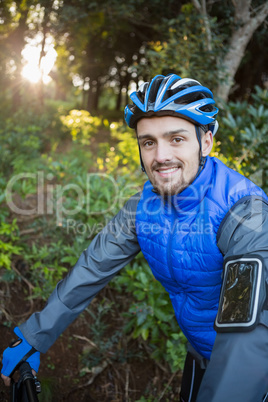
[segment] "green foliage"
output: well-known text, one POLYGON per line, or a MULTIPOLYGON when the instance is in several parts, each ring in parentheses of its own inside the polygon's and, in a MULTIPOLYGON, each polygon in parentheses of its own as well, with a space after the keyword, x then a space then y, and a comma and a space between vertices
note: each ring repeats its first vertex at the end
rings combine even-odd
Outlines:
POLYGON ((52 182, 56 181, 61 183, 62 185, 67 184, 84 174, 85 174, 95 166, 95 162, 92 155, 91 151, 87 148, 85 149, 84 145, 75 142, 70 145, 64 152, 58 153, 57 151, 46 154, 41 155, 41 161, 45 166, 45 168, 50 175, 52 182))
MULTIPOLYGON (((43 377, 42 375, 41 381, 42 387, 42 391, 38 396, 38 401, 41 402, 50 402, 54 399, 55 401, 57 397, 56 380, 55 376, 51 377, 43 377)), ((47 359, 49 358, 48 356, 47 359)))
MULTIPOLYGON (((89 2, 83 0, 78 3, 73 2, 66 4, 62 2, 57 11, 57 24, 55 28, 60 38, 57 48, 63 48, 57 61, 57 67, 66 76, 71 73, 82 78, 83 82, 79 89, 85 89, 89 83, 89 88, 83 91, 83 107, 90 111, 101 105, 103 107, 115 105, 115 96, 119 91, 119 86, 127 89, 131 78, 135 79, 135 68, 131 68, 134 58, 141 58, 140 49, 144 43, 144 38, 154 38, 163 36, 160 28, 163 18, 171 18, 177 10, 177 1, 169 1, 169 7, 164 6, 160 1, 147 2, 143 1, 121 2, 117 0, 113 1, 89 2), (100 95, 110 87, 113 89, 113 96, 100 99, 100 95), (69 33, 67 38, 65 32, 69 33)), ((58 78, 62 80, 61 73, 58 78)), ((120 109, 120 104, 116 107, 120 109)))
MULTIPOLYGON (((38 188, 38 176, 34 171, 34 164, 29 164, 29 171, 33 171, 32 176, 20 180, 14 184, 10 196, 14 198, 15 194, 27 197, 30 193, 37 201, 37 191, 41 191, 46 201, 46 185, 50 185, 51 196, 49 200, 50 216, 37 217, 30 227, 35 228, 42 228, 42 239, 39 235, 32 243, 30 247, 24 244, 27 239, 21 239, 21 244, 25 247, 24 252, 28 268, 28 274, 33 286, 33 297, 47 298, 57 283, 64 275, 69 267, 74 265, 83 249, 88 246, 89 238, 93 238, 122 206, 125 199, 134 194, 133 183, 128 177, 120 176, 115 180, 112 174, 88 172, 88 170, 97 169, 90 150, 84 148, 84 145, 77 141, 67 151, 58 156, 54 151, 40 156, 40 148, 36 152, 36 159, 43 168, 40 173, 44 179, 43 188, 38 188)), ((47 212, 45 207, 42 213, 47 212)))
MULTIPOLYGON (((107 315, 111 314, 112 310, 112 303, 105 299, 104 299, 97 305, 97 311, 95 312, 90 308, 86 309, 87 313, 91 316, 92 320, 92 324, 90 326, 90 330, 92 334, 91 338, 94 344, 98 346, 97 348, 93 347, 86 351, 82 357, 82 364, 87 366, 87 368, 93 367, 100 362, 103 358, 103 356, 107 356, 107 353, 115 341, 118 342, 118 339, 114 339, 113 337, 109 338, 108 341, 104 339, 105 335, 105 331, 107 330, 108 326, 104 321, 107 315)), ((117 338, 119 334, 115 334, 115 338, 117 338)), ((83 375, 83 369, 82 372, 83 375)))
POLYGON ((15 255, 20 255, 22 252, 22 248, 18 244, 18 228, 15 218, 12 223, 8 223, 4 221, 0 222, 0 268, 5 268, 10 271, 12 267, 12 257, 15 255))
POLYGON ((67 116, 61 116, 61 120, 64 126, 67 127, 74 141, 78 141, 82 144, 87 145, 90 143, 90 139, 93 134, 96 134, 101 126, 101 119, 98 117, 94 117, 87 111, 83 110, 79 110, 73 109, 75 110, 71 110, 67 116))
POLYGON ((110 174, 116 177, 120 175, 121 176, 129 176, 129 181, 134 179, 136 183, 141 183, 141 180, 143 177, 140 166, 140 160, 137 139, 134 131, 130 129, 125 125, 121 122, 118 123, 114 122, 110 125, 111 134, 111 138, 117 143, 115 145, 109 148, 105 157, 106 158, 98 158, 99 169, 105 169, 109 175, 110 174))
POLYGON ((33 108, 29 110, 21 109, 15 113, 10 117, 3 115, 0 121, 0 150, 1 154, 0 165, 0 171, 5 171, 7 179, 12 173, 17 174, 23 172, 35 172, 45 167, 45 163, 44 158, 40 160, 40 156, 45 149, 52 149, 54 140, 53 138, 61 136, 61 124, 58 115, 58 111, 56 107, 48 105, 44 110, 40 111, 33 108))
POLYGON ((184 366, 185 361, 186 349, 186 339, 181 331, 177 333, 172 333, 169 335, 170 337, 166 342, 166 359, 170 365, 172 369, 173 372, 178 370, 182 370, 184 366))
POLYGON ((140 358, 140 352, 129 350, 131 349, 125 350, 121 343, 123 335, 122 328, 118 329, 112 328, 109 319, 111 315, 116 314, 113 303, 104 298, 98 303, 97 307, 94 311, 92 306, 85 311, 90 315, 92 319, 89 325, 90 331, 90 340, 89 345, 85 348, 83 353, 80 358, 82 366, 80 373, 81 377, 87 373, 96 371, 102 364, 104 360, 112 362, 118 361, 122 363, 126 362, 129 358, 133 357, 140 358))
POLYGON ((5 200, 5 191, 7 183, 7 180, 6 175, 4 172, 0 172, 0 220, 4 219, 8 214, 7 210, 6 212, 6 207, 3 203, 5 200))
POLYGON ((152 41, 147 48, 145 53, 148 63, 141 67, 141 72, 145 72, 151 76, 161 73, 166 74, 172 72, 176 73, 182 77, 191 77, 205 84, 209 87, 215 87, 216 89, 220 64, 218 62, 224 51, 222 44, 223 39, 217 30, 215 19, 208 17, 211 33, 211 43, 208 44, 208 39, 204 19, 194 8, 193 4, 189 3, 182 6, 181 11, 177 17, 168 20, 164 20, 162 30, 167 33, 162 40, 152 41), (208 66, 214 66, 210 69, 208 66))
MULTIPOLYGON (((93 157, 89 148, 85 149, 84 142, 85 137, 89 138, 88 131, 85 127, 89 124, 86 113, 79 114, 81 125, 76 122, 77 141, 69 147, 67 141, 67 150, 59 155, 51 146, 47 147, 48 152, 41 154, 47 139, 47 133, 59 128, 55 113, 51 118, 50 122, 44 125, 44 115, 36 116, 22 114, 16 125, 12 124, 12 119, 7 119, 2 125, 3 129, 1 138, 3 147, 7 152, 1 162, 8 173, 12 173, 10 165, 14 166, 13 174, 20 168, 20 173, 29 172, 28 176, 24 176, 15 182, 7 200, 13 200, 17 197, 24 197, 27 210, 27 200, 30 193, 33 201, 38 203, 38 195, 43 196, 46 204, 40 215, 30 224, 29 229, 34 228, 37 234, 34 240, 28 245, 27 238, 21 238, 19 244, 23 246, 30 280, 33 285, 33 297, 47 298, 57 283, 64 275, 70 266, 74 265, 83 249, 88 246, 89 238, 93 238, 122 206, 125 199, 134 194, 133 181, 126 177, 120 176, 115 180, 112 174, 96 172, 96 157, 93 157), (50 197, 48 199, 47 186, 50 186, 50 197), (45 216, 48 207, 51 211, 45 216), (42 236, 38 234, 41 228, 42 236), (39 175, 43 179, 39 182, 39 175)), ((15 243, 1 244, 6 254, 1 254, 6 266, 10 265, 12 256, 19 250, 15 248, 15 243)), ((90 133, 95 133, 102 124, 101 119, 94 117, 90 129, 90 133)), ((0 201, 5 201, 6 175, 0 181, 3 191, 3 195, 0 201)), ((7 212, 2 205, 0 214, 3 219, 7 212)), ((61 131, 57 131, 58 139, 63 137, 61 131)), ((57 138, 53 135, 56 144, 58 144, 57 138)), ((50 106, 51 111, 56 109, 50 106)))
MULTIPOLYGON (((119 183, 110 175, 103 173, 88 173, 77 167, 76 175, 68 174, 68 171, 62 175, 62 184, 57 186, 54 192, 53 207, 58 224, 74 235, 83 238, 94 235, 100 231, 104 226, 107 220, 111 218, 119 210, 121 203, 121 197, 119 191, 119 183)), ((126 196, 126 188, 123 195, 126 196)))
POLYGON ((27 165, 32 162, 30 161, 39 155, 41 147, 40 134, 42 129, 39 125, 31 124, 24 126, 19 122, 15 124, 13 119, 7 119, 4 126, 0 127, 0 150, 1 154, 0 165, 0 170, 10 172, 10 168, 13 168, 14 173, 23 171, 21 169, 27 169, 27 165))
POLYGON ((246 101, 240 102, 230 102, 225 107, 223 116, 220 121, 219 139, 220 143, 220 151, 225 158, 227 158, 229 166, 241 171, 244 175, 249 176, 266 191, 268 191, 268 179, 267 181, 268 165, 267 155, 268 149, 268 93, 267 89, 264 90, 259 87, 255 87, 255 91, 252 95, 252 103, 246 101))
POLYGON ((33 244, 31 248, 27 250, 24 257, 29 266, 29 270, 31 281, 34 286, 33 293, 33 297, 39 297, 46 300, 51 293, 58 281, 62 279, 64 274, 68 271, 66 267, 64 267, 61 260, 63 254, 61 240, 50 245, 45 245, 33 244))
POLYGON ((152 357, 159 360, 164 358, 170 365, 172 372, 182 368, 185 355, 185 339, 179 328, 175 318, 174 311, 167 293, 159 282, 155 280, 152 273, 143 256, 139 254, 133 263, 127 266, 113 282, 118 291, 126 291, 134 297, 135 302, 131 304, 128 311, 125 315, 128 319, 125 329, 126 332, 132 331, 132 336, 136 338, 140 337, 146 341, 149 341, 153 348, 152 357))

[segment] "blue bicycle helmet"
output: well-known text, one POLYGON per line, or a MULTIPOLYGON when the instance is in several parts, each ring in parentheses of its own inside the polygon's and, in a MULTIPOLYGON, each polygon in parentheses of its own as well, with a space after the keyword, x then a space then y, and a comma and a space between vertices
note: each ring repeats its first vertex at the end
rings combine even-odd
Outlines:
POLYGON ((198 126, 207 126, 214 136, 218 128, 218 124, 216 120, 218 109, 214 105, 215 103, 212 92, 207 88, 201 85, 198 81, 188 78, 182 78, 175 74, 171 74, 167 76, 158 75, 152 79, 150 83, 146 82, 136 91, 129 95, 134 104, 127 105, 125 109, 125 120, 129 127, 136 128, 137 121, 144 117, 169 115, 179 117, 187 120, 198 126))
MULTIPOLYGON (((212 92, 207 88, 201 85, 198 81, 188 78, 182 78, 175 74, 170 74, 166 76, 160 75, 155 76, 152 80, 141 85, 138 91, 132 92, 130 97, 133 102, 125 107, 125 120, 129 127, 136 129, 137 123, 142 117, 161 116, 166 116, 168 115, 182 118, 192 122, 195 126, 196 134, 200 149, 200 163, 197 175, 201 171, 205 163, 205 159, 202 155, 202 148, 200 128, 205 132, 210 130, 214 136, 218 129, 218 123, 216 117, 218 113, 218 109, 215 105, 212 92)), ((143 162, 141 158, 141 167, 144 172, 143 162)))

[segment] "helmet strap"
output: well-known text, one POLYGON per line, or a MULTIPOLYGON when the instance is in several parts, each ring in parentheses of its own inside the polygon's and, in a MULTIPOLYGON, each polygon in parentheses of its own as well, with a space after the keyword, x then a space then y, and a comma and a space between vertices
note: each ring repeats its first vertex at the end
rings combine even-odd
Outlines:
POLYGON ((199 145, 200 150, 199 151, 199 166, 198 171, 196 177, 199 175, 204 166, 206 158, 202 154, 202 146, 201 135, 201 131, 199 126, 195 125, 195 129, 197 138, 199 145))
POLYGON ((141 152, 139 142, 138 144, 139 149, 140 163, 142 172, 145 172, 145 170, 143 162, 141 156, 141 152))

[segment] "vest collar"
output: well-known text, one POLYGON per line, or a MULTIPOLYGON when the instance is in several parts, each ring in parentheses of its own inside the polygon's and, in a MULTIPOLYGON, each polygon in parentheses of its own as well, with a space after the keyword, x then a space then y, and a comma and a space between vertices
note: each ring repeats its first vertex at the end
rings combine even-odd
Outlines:
POLYGON ((180 193, 172 197, 172 203, 175 208, 178 212, 187 212, 196 208, 204 198, 207 192, 211 185, 213 178, 213 163, 210 157, 206 157, 205 166, 195 180, 184 190, 180 193))

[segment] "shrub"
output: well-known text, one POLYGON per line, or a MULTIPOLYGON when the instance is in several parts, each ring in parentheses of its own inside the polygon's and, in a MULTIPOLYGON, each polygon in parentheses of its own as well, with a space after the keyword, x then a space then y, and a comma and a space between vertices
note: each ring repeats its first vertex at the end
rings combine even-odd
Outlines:
POLYGON ((41 245, 37 243, 33 244, 31 248, 26 248, 24 258, 27 263, 28 262, 30 279, 33 286, 33 297, 38 297, 46 300, 53 290, 58 282, 68 270, 61 261, 62 254, 62 245, 61 240, 57 242, 53 242, 49 245, 41 245))
POLYGON ((121 175, 128 174, 132 173, 136 175, 140 170, 140 160, 138 148, 137 139, 134 131, 130 129, 121 123, 115 123, 115 122, 110 125, 111 133, 112 138, 118 141, 117 145, 113 148, 110 149, 107 155, 109 159, 109 163, 106 165, 108 173, 118 173, 118 168, 121 175))
POLYGON ((248 176, 268 192, 268 162, 267 158, 268 146, 268 89, 263 90, 256 85, 255 91, 252 95, 251 103, 246 101, 229 102, 224 108, 223 115, 220 119, 220 130, 218 134, 220 151, 229 166, 241 171, 244 175, 248 176))
POLYGON ((14 255, 18 255, 22 253, 22 248, 18 244, 18 227, 15 219, 10 223, 3 221, 0 224, 0 268, 5 268, 10 271, 12 267, 12 258, 14 255))
POLYGON ((99 117, 93 117, 88 111, 82 110, 78 110, 74 109, 69 112, 69 114, 65 116, 61 116, 61 120, 63 124, 69 131, 74 141, 77 141, 87 146, 90 142, 90 139, 92 135, 97 133, 103 123, 99 117))
POLYGON ((131 331, 134 338, 140 337, 144 340, 149 342, 152 348, 152 357, 158 360, 163 359, 169 363, 172 371, 182 369, 185 356, 185 345, 186 341, 184 336, 181 332, 176 320, 173 308, 170 301, 168 294, 160 283, 156 281, 149 267, 142 254, 139 254, 134 261, 123 270, 120 275, 114 278, 113 283, 117 290, 122 292, 123 290, 130 294, 131 303, 128 312, 124 314, 128 319, 125 329, 126 332, 131 331))

